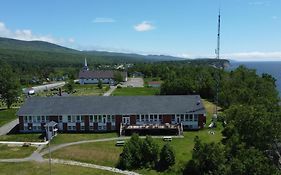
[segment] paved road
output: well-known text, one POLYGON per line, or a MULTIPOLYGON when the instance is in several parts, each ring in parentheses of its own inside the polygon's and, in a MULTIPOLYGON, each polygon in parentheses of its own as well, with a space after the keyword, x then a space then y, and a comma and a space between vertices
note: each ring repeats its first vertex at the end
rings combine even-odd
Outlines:
POLYGON ((0 137, 2 135, 6 135, 8 133, 19 123, 18 119, 16 119, 12 121, 11 122, 6 124, 1 127, 0 128, 0 137))
POLYGON ((116 86, 110 86, 110 89, 106 92, 102 95, 104 96, 110 96, 113 91, 118 87, 116 86))

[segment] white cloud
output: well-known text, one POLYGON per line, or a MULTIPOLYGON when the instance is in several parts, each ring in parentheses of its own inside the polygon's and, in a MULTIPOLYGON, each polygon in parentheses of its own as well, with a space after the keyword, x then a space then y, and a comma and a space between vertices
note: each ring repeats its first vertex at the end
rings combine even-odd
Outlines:
POLYGON ((143 21, 143 22, 134 26, 134 29, 139 32, 143 32, 153 30, 155 29, 155 27, 152 23, 147 21, 143 21))
POLYGON ((72 38, 66 39, 60 38, 56 38, 50 35, 46 35, 34 34, 33 33, 30 29, 18 29, 15 31, 13 31, 6 27, 5 23, 4 23, 0 21, 0 37, 3 37, 16 39, 28 41, 32 41, 36 40, 40 41, 44 41, 56 44, 66 45, 74 43, 76 41, 72 38))
POLYGON ((117 21, 112 18, 99 17, 97 18, 96 18, 91 22, 96 23, 113 23, 117 21))

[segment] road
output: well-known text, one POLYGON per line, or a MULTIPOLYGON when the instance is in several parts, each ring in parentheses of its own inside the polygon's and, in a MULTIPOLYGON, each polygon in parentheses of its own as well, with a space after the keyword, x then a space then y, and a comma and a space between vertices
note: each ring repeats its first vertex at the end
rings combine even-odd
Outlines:
POLYGON ((1 127, 0 128, 0 137, 2 135, 6 135, 8 133, 19 123, 18 119, 16 119, 6 124, 1 127))
POLYGON ((65 83, 63 80, 62 82, 58 82, 49 84, 36 86, 29 88, 25 88, 23 89, 23 93, 26 93, 27 94, 30 89, 33 89, 34 91, 34 93, 42 92, 46 90, 50 90, 52 89, 61 87, 65 85, 65 83))

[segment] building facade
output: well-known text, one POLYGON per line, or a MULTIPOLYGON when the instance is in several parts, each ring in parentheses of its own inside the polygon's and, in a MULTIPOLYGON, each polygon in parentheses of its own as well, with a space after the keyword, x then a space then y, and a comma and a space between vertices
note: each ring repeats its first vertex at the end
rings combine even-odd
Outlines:
POLYGON ((192 95, 190 96, 110 96, 106 97, 102 96, 80 97, 32 97, 27 99, 26 101, 17 113, 19 120, 20 132, 43 132, 45 124, 51 121, 58 123, 57 126, 58 130, 64 132, 98 132, 115 131, 119 132, 121 126, 126 126, 159 125, 163 124, 182 125, 184 129, 198 130, 204 127, 206 120, 205 110, 199 95, 192 95))
POLYGON ((86 58, 83 69, 79 72, 79 83, 82 84, 98 84, 100 80, 103 84, 114 84, 115 82, 115 78, 116 74, 120 74, 121 78, 122 76, 122 81, 127 81, 127 72, 116 71, 112 70, 92 70, 94 71, 89 70, 87 62, 86 58))

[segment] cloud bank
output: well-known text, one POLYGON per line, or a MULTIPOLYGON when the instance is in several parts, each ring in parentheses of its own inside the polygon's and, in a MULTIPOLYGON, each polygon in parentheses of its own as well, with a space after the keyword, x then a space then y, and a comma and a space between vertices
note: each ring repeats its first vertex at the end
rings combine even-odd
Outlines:
POLYGON ((35 34, 29 29, 18 29, 14 31, 13 31, 6 27, 5 23, 4 23, 0 21, 0 37, 3 37, 15 39, 29 41, 33 41, 35 40, 48 42, 56 44, 67 45, 72 44, 75 42, 74 38, 62 39, 64 38, 56 38, 50 35, 45 35, 35 34))

